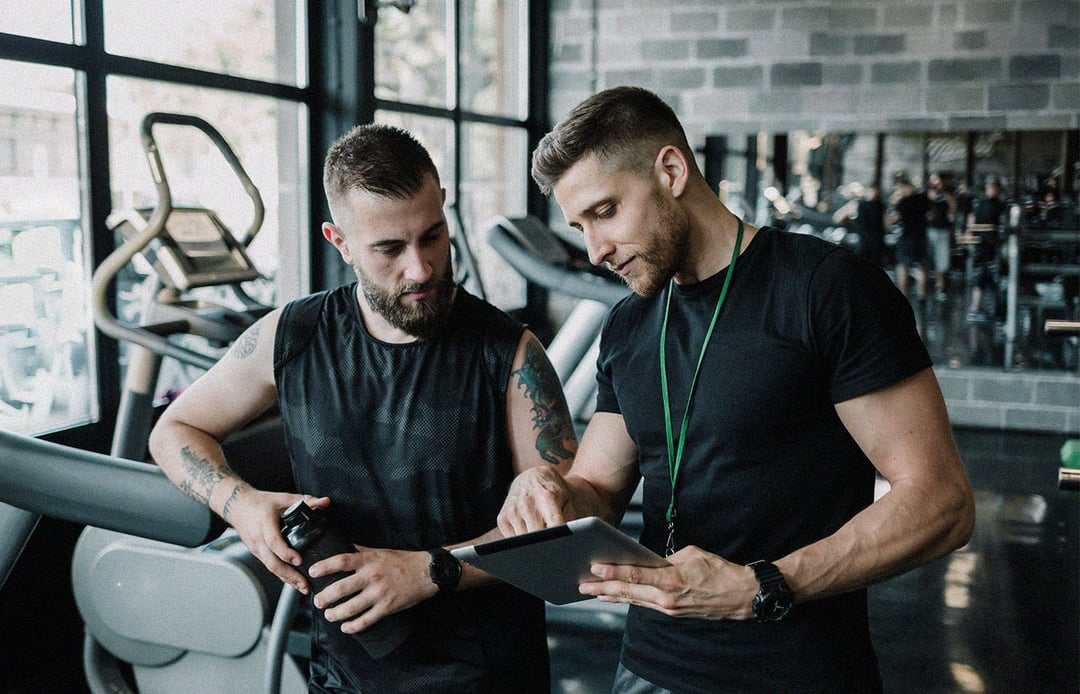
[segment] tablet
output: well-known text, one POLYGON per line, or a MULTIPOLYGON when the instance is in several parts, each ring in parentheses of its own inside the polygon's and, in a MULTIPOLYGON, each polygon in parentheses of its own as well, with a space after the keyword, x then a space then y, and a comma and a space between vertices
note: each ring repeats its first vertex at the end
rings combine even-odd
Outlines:
POLYGON ((591 598, 577 591, 580 583, 596 580, 589 568, 595 563, 622 564, 650 567, 668 566, 668 562, 624 533, 597 517, 585 517, 565 524, 502 539, 454 549, 450 552, 460 560, 485 571, 556 606, 591 598))

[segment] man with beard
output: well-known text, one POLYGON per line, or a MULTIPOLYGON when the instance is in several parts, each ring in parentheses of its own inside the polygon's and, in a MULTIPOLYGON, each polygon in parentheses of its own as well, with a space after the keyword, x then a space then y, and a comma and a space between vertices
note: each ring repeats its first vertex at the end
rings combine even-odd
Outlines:
POLYGON ((751 226, 727 210, 701 175, 679 120, 665 103, 647 90, 620 86, 586 99, 540 142, 533 156, 532 176, 546 194, 552 191, 568 223, 582 233, 592 263, 608 265, 636 292, 614 306, 604 326, 598 361, 598 401, 569 474, 550 466, 530 468, 513 482, 498 525, 508 535, 595 514, 616 522, 643 479, 643 544, 668 557, 670 567, 595 565, 581 593, 630 605, 614 692, 873 692, 882 688, 869 630, 865 588, 950 552, 967 541, 974 523, 973 499, 928 355, 916 331, 912 310, 885 273, 848 250, 810 236, 751 226), (875 500, 876 472, 891 485, 875 500))
POLYGON ((550 691, 543 602, 457 562, 445 548, 498 537, 496 517, 514 476, 535 465, 565 469, 577 447, 576 437, 558 380, 537 338, 522 325, 453 283, 444 190, 427 151, 408 133, 385 125, 357 126, 333 145, 325 159, 324 186, 334 222, 323 223, 323 235, 356 271, 357 283, 301 298, 271 312, 246 331, 228 354, 166 409, 150 438, 153 457, 180 489, 222 515, 265 567, 314 601, 310 691, 479 692, 550 691), (256 489, 231 469, 219 444, 228 434, 276 404, 280 407, 296 494, 256 489), (305 577, 298 569, 302 556, 283 538, 278 518, 298 499, 324 511, 355 548, 313 564, 305 577), (309 578, 333 581, 318 591, 309 590, 309 578))

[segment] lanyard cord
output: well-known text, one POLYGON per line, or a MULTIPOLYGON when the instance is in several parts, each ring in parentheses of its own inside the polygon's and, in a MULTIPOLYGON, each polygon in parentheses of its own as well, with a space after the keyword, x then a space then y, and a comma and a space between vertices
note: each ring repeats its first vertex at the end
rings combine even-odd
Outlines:
POLYGON ((660 337, 660 365, 661 385, 665 418, 669 473, 671 482, 672 494, 666 517, 670 525, 675 515, 675 488, 685 442, 696 383, 704 357, 734 273, 743 235, 743 222, 740 217, 738 221, 738 232, 731 258, 719 297, 701 349, 690 388, 680 430, 677 451, 674 442, 666 362, 666 337, 671 296, 674 289, 674 279, 671 280, 665 306, 665 310, 660 337))

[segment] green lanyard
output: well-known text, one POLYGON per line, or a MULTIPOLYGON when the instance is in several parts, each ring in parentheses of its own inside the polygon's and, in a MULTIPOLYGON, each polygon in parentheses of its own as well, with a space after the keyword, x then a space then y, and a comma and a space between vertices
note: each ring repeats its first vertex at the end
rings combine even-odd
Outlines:
POLYGON ((672 490, 670 503, 666 515, 668 524, 667 555, 674 553, 675 489, 683 452, 696 384, 705 353, 715 327, 722 306, 724 302, 734 273, 743 235, 743 221, 739 218, 736 241, 721 291, 701 349, 690 388, 680 430, 677 450, 674 441, 666 362, 666 338, 671 296, 674 290, 674 278, 669 286, 660 338, 660 372, 665 421, 669 472, 672 490))

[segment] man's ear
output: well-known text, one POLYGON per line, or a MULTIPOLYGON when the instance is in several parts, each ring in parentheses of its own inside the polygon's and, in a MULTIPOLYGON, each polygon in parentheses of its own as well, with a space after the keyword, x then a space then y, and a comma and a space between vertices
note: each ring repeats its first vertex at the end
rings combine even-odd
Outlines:
POLYGON ((348 241, 341 229, 331 222, 324 222, 322 225, 322 231, 324 238, 332 244, 338 251, 344 261, 348 264, 352 265, 352 255, 348 245, 348 241))
POLYGON ((690 168, 684 154, 678 147, 667 145, 662 148, 657 155, 655 165, 661 184, 669 190, 673 197, 677 198, 681 196, 686 188, 689 178, 690 168))

